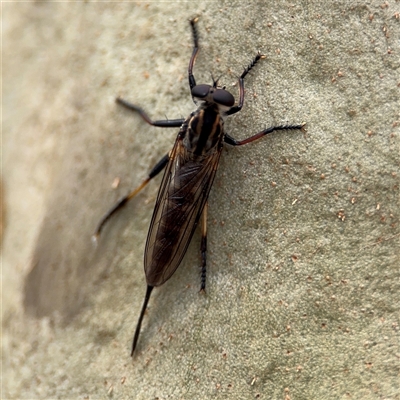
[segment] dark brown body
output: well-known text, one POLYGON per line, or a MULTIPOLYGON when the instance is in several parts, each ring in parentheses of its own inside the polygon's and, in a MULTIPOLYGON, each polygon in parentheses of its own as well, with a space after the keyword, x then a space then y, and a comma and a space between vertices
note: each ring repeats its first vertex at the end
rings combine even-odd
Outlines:
POLYGON ((144 267, 148 285, 153 286, 161 285, 172 276, 179 265, 187 249, 201 215, 214 179, 222 149, 223 135, 223 123, 217 104, 205 104, 202 108, 191 114, 181 127, 174 146, 169 155, 169 159, 159 191, 147 239, 144 260, 144 267))

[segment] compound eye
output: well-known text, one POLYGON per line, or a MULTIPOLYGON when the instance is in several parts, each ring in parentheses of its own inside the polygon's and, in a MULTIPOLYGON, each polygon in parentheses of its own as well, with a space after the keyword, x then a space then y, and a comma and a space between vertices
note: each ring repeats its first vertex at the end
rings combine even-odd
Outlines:
POLYGON ((209 85, 203 84, 198 85, 194 86, 191 92, 192 96, 198 98, 206 98, 209 93, 211 86, 209 85))
POLYGON ((213 98, 214 102, 224 106, 231 107, 235 104, 235 100, 232 94, 225 90, 221 89, 216 89, 213 95, 213 98))

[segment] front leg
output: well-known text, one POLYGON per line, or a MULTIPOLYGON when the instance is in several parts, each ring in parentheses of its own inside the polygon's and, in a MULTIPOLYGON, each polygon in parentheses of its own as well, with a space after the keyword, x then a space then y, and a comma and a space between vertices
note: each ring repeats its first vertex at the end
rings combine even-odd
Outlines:
POLYGON ((244 78, 257 63, 259 60, 264 58, 266 57, 259 52, 257 54, 250 64, 245 68, 243 72, 239 78, 239 104, 236 106, 231 107, 226 113, 226 115, 232 115, 238 112, 242 109, 244 102, 244 78))
POLYGON ((189 62, 188 73, 188 78, 190 89, 191 91, 195 85, 196 87, 196 82, 194 77, 193 74, 193 68, 199 49, 198 37, 199 37, 196 25, 198 18, 193 18, 195 19, 190 20, 191 27, 192 29, 193 43, 193 49, 191 58, 189 62))

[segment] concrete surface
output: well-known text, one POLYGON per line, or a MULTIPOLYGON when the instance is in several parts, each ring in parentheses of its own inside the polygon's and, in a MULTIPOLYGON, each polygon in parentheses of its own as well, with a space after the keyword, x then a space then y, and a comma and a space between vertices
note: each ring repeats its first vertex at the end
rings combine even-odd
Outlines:
POLYGON ((270 4, 263 1, 91 3, 11 2, 2 4, 3 52, 3 90, 2 161, 3 198, 2 313, 2 398, 222 399, 399 399, 399 180, 400 2, 290 2, 278 0, 270 4), (118 95, 142 105, 153 118, 184 117, 194 108, 188 92, 186 72, 192 45, 188 19, 198 15, 201 49, 195 69, 196 81, 210 83, 212 73, 237 96, 236 77, 259 49, 267 56, 247 78, 245 109, 226 123, 227 133, 242 139, 270 125, 307 122, 308 132, 279 132, 243 148, 225 148, 209 202, 209 262, 206 296, 199 294, 199 233, 195 236, 181 267, 169 282, 155 291, 144 320, 136 356, 129 358, 130 345, 145 290, 142 252, 160 179, 156 180, 108 225, 96 249, 89 239, 99 219, 116 200, 141 181, 153 164, 171 148, 177 131, 147 126, 139 117, 119 108, 113 100, 118 95))

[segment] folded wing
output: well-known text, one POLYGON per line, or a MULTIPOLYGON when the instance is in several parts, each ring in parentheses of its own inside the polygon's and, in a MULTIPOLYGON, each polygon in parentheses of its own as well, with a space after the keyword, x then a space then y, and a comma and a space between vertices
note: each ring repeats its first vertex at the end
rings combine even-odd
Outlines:
POLYGON ((190 152, 186 149, 181 140, 177 140, 170 154, 170 159, 165 171, 158 195, 147 239, 145 252, 144 263, 147 282, 149 286, 159 286, 169 279, 178 267, 187 249, 204 207, 215 176, 222 148, 217 148, 210 154, 200 156, 190 152))

